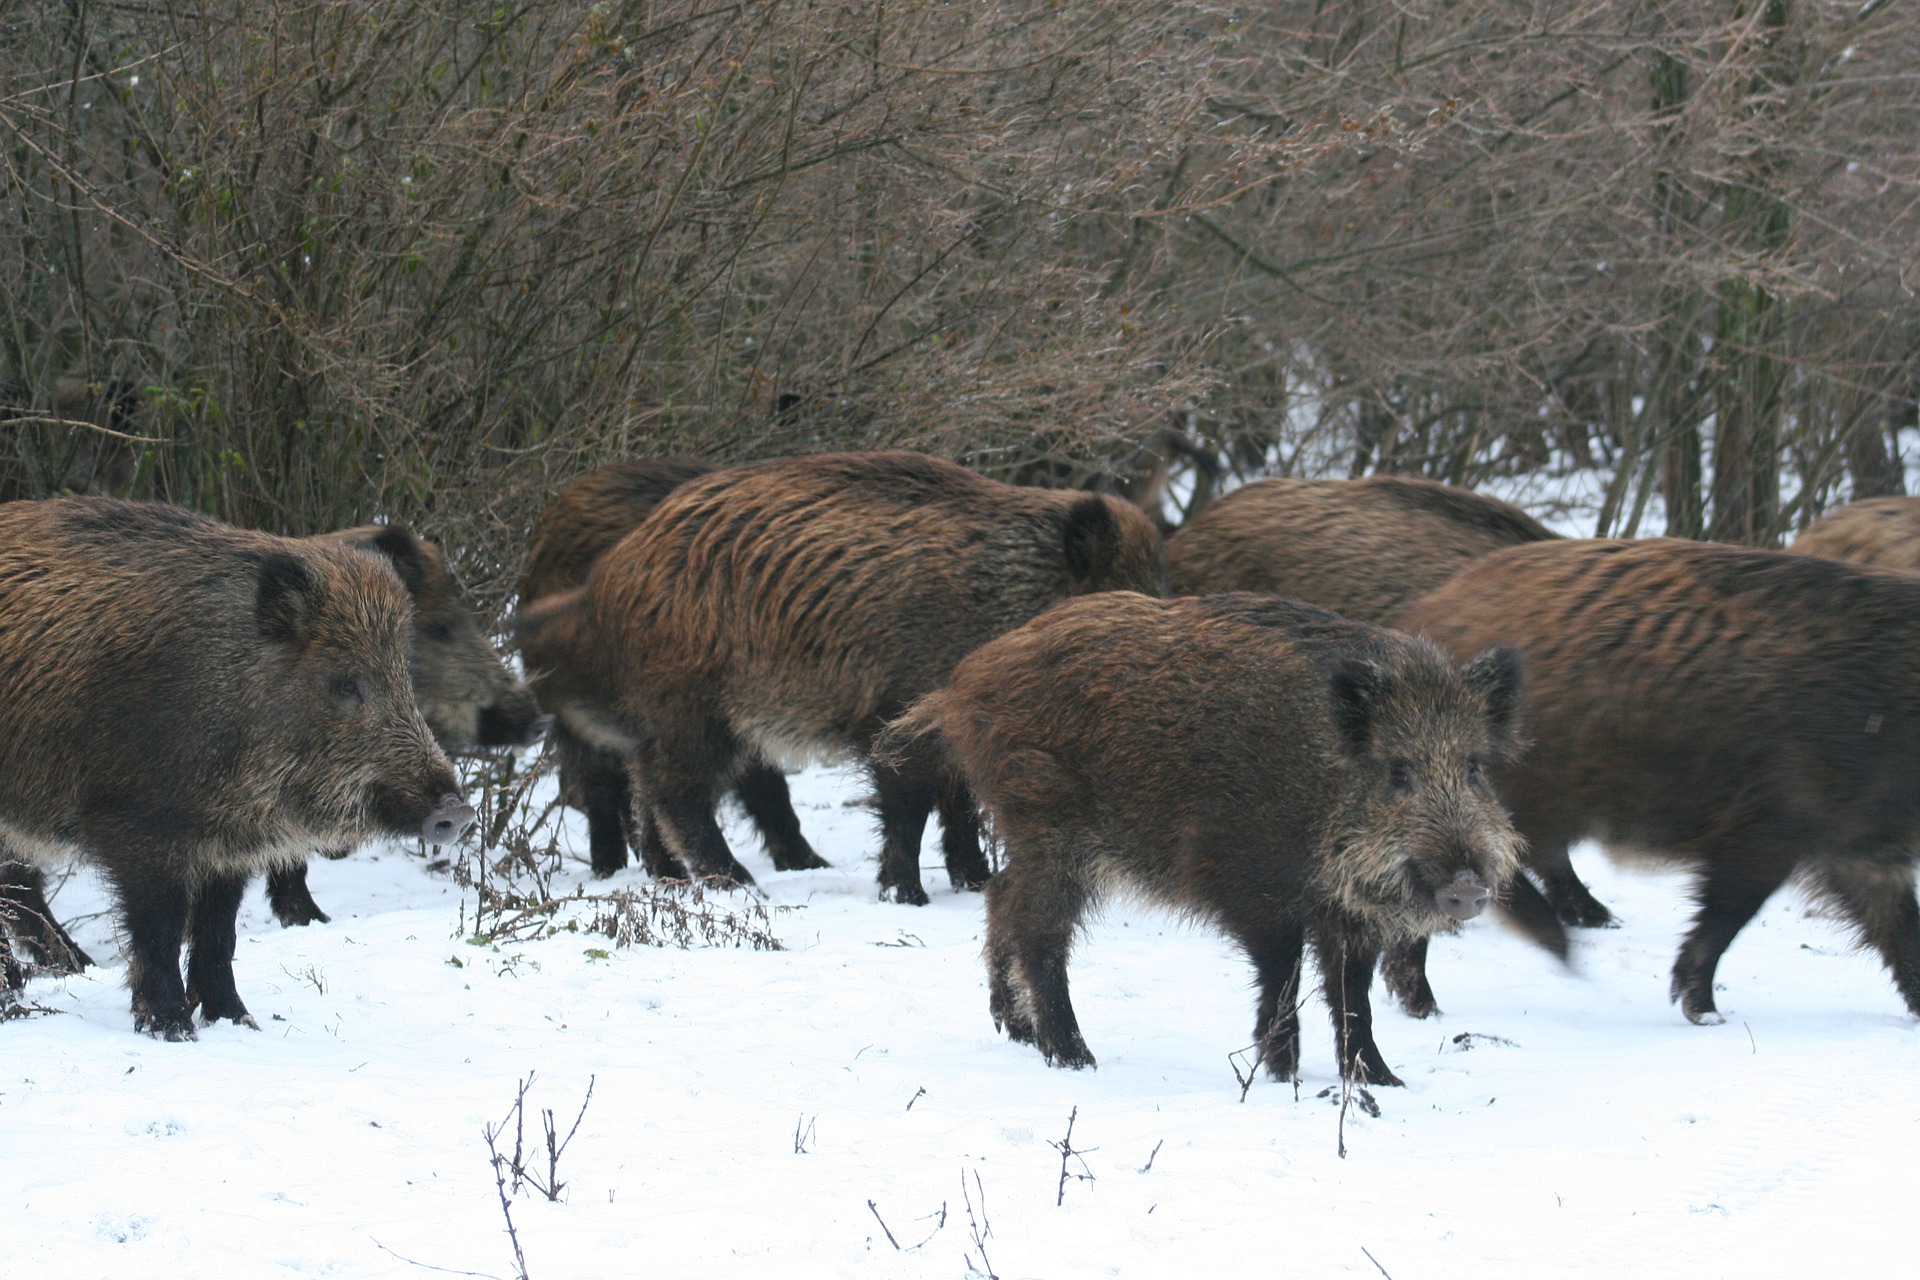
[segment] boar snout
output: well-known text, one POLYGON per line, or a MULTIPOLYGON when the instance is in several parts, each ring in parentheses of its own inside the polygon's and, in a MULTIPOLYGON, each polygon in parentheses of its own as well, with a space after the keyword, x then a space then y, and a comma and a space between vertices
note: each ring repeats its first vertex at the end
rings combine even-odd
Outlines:
POLYGON ((442 797, 422 823, 421 832, 427 843, 438 845, 452 844, 462 840, 471 830, 475 821, 475 811, 457 794, 448 794, 442 797))
POLYGON ((1469 869, 1458 872, 1452 881, 1435 892, 1435 901, 1440 910, 1454 920, 1465 921, 1476 917, 1483 911, 1491 897, 1491 891, 1477 874, 1469 869))

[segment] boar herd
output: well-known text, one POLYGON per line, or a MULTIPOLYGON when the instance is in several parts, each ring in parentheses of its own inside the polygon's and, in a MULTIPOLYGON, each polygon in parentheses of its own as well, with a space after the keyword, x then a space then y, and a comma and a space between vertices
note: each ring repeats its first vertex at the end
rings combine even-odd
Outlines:
POLYGON ((1274 1079, 1297 1078, 1303 958, 1314 952, 1346 1080, 1399 1084, 1373 1039, 1369 992, 1376 969, 1407 1013, 1433 1014, 1427 941, 1494 906, 1541 947, 1565 957, 1569 927, 1610 923, 1567 854, 1580 839, 1692 869, 1697 911, 1672 970, 1672 996, 1691 1022, 1715 1022, 1714 970, 1734 935, 1789 880, 1822 899, 1882 956, 1910 1010, 1920 1015, 1920 917, 1913 858, 1920 841, 1920 669, 1920 500, 1875 499, 1832 513, 1784 553, 1680 541, 1563 539, 1509 503, 1421 479, 1265 480, 1232 491, 1165 539, 1141 509, 1110 495, 1009 486, 931 456, 888 452, 825 455, 730 467, 664 459, 604 466, 557 495, 533 527, 513 620, 527 681, 501 664, 436 546, 393 524, 298 540, 240 530, 164 504, 80 498, 0 504, 0 976, 16 988, 24 976, 8 942, 56 973, 91 963, 48 911, 43 866, 76 857, 95 863, 116 894, 137 1029, 192 1040, 198 1018, 253 1024, 233 980, 236 910, 256 874, 283 924, 326 920, 305 886, 306 859, 382 835, 456 842, 472 824, 448 755, 551 738, 563 800, 586 813, 593 872, 611 876, 635 854, 648 874, 753 884, 715 819, 723 798, 738 799, 779 872, 824 866, 795 817, 784 773, 814 760, 858 761, 874 788, 882 897, 926 904, 917 851, 936 812, 951 884, 985 892, 989 1009, 996 1026, 1061 1067, 1093 1066, 1068 994, 1067 962, 1086 912, 1105 895, 1128 892, 1219 928, 1243 949, 1258 979, 1257 1056, 1274 1079), (997 838, 1003 865, 990 869, 982 832, 997 838))

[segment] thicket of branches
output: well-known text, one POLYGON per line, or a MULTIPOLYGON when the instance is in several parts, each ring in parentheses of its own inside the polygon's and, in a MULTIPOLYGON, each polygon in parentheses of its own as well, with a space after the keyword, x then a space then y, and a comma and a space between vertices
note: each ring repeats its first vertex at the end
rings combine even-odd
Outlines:
POLYGON ((859 0, 583 3, 0 0, 0 493, 0 498, 87 489, 179 500, 249 525, 302 533, 386 514, 447 540, 486 604, 500 605, 531 516, 556 485, 609 456, 690 451, 727 459, 899 443, 1053 483, 1136 482, 1157 456, 1187 467, 1215 452, 1240 472, 1403 470, 1469 483, 1546 468, 1589 468, 1605 481, 1601 529, 1693 534, 1766 544, 1841 495, 1895 490, 1920 378, 1920 17, 1888 2, 1605 0, 1285 0, 1255 6, 859 0))

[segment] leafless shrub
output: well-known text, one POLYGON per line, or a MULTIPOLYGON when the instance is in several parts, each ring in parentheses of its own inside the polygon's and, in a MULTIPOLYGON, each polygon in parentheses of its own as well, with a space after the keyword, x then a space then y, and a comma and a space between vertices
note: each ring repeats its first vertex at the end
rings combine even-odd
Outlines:
POLYGON ((1056 1199, 1056 1208, 1064 1204, 1064 1191, 1069 1179, 1091 1182, 1096 1180, 1083 1156, 1098 1150, 1097 1148, 1076 1149, 1072 1145, 1072 1130, 1077 1117, 1077 1105, 1071 1110, 1066 1132, 1060 1141, 1049 1140, 1048 1144, 1060 1152, 1061 1166, 1056 1199), (1078 1160, 1082 1170, 1076 1174, 1069 1171, 1069 1160, 1078 1160))
POLYGON ((1354 141, 1331 116, 1278 128, 1211 110, 1210 95, 1238 58, 1235 17, 1207 6, 1100 0, 1071 5, 744 1, 738 4, 571 0, 501 9, 464 0, 151 4, 24 0, 0 20, 0 183, 7 212, 0 268, 0 400, 15 406, 0 483, 24 495, 78 487, 166 497, 257 526, 302 534, 385 514, 411 521, 448 546, 485 605, 501 605, 529 518, 556 484, 608 457, 651 451, 741 457, 895 443, 950 453, 1011 448, 1041 432, 1094 456, 1144 436, 1212 385, 1198 328, 1128 282, 1144 224, 1238 199, 1354 141), (121 437, 60 425, 96 419, 121 437))
POLYGON ((537 784, 551 775, 544 755, 527 768, 512 759, 474 763, 464 780, 482 838, 451 870, 456 883, 473 895, 471 911, 463 891, 457 935, 477 944, 525 943, 570 934, 602 939, 611 947, 743 947, 755 950, 782 949, 774 928, 775 909, 748 892, 697 881, 652 881, 596 892, 578 883, 569 890, 561 882, 566 860, 555 825, 558 802, 537 784))
POLYGON ((566 1185, 558 1176, 559 1161, 579 1128, 592 1097, 596 1077, 591 1076, 579 1113, 564 1139, 558 1136, 554 1114, 551 1109, 542 1109, 540 1113, 546 1163, 545 1175, 527 1162, 533 1157, 526 1147, 524 1131, 525 1099, 536 1078, 536 1073, 531 1072, 517 1084, 516 1097, 505 1120, 498 1126, 486 1126, 484 1134, 497 1175, 502 1175, 511 1194, 517 1195, 523 1186, 531 1187, 550 1202, 559 1201, 566 1185), (502 1154, 496 1144, 510 1124, 513 1130, 514 1144, 511 1154, 502 1154))

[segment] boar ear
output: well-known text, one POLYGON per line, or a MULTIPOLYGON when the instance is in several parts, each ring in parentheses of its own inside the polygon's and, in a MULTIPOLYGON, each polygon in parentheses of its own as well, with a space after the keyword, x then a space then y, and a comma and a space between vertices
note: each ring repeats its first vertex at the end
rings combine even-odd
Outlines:
POLYGON ((1486 701, 1492 738, 1503 748, 1510 749, 1518 744, 1520 709, 1524 686, 1521 654, 1515 646, 1497 645, 1484 650, 1469 663, 1464 672, 1464 681, 1486 701))
POLYGON ((1382 691, 1383 674, 1372 664, 1361 659, 1347 658, 1340 661, 1330 673, 1334 719, 1343 748, 1354 758, 1368 754, 1375 706, 1382 691))
POLYGON ((1069 574, 1077 582, 1091 582, 1105 575, 1120 552, 1121 532, 1119 525, 1106 501, 1098 495, 1089 494, 1077 499, 1067 510, 1064 527, 1064 551, 1069 574))
POLYGON ((269 639, 297 645, 302 643, 318 616, 324 595, 323 585, 300 559, 285 552, 274 551, 266 554, 261 563, 256 584, 256 620, 261 634, 269 639))
POLYGON ((431 576, 430 555, 427 546, 404 525, 388 524, 380 526, 364 545, 387 558, 410 593, 417 595, 431 576))

